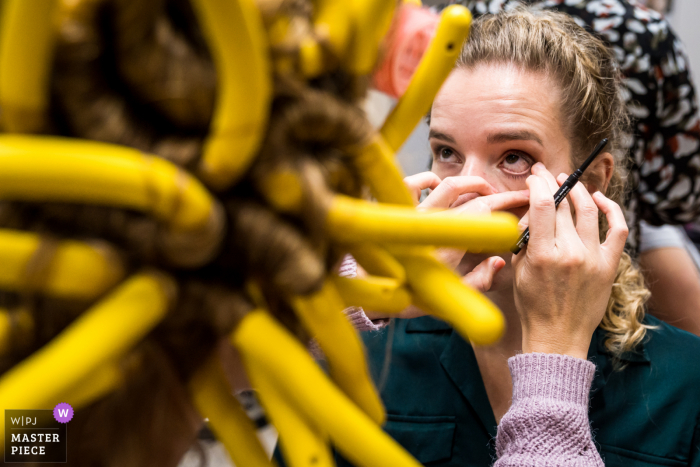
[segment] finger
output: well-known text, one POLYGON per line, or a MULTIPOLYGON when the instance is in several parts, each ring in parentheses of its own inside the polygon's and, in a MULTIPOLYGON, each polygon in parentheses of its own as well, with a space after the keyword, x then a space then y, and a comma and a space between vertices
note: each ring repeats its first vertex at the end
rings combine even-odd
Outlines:
POLYGON ((495 275, 504 267, 505 261, 500 257, 497 256, 488 258, 480 263, 469 273, 463 277, 463 282, 464 282, 482 293, 491 289, 495 275))
POLYGON ((552 195, 553 196, 559 188, 559 183, 555 180, 554 176, 550 173, 542 163, 536 163, 531 170, 532 174, 543 178, 547 183, 552 195))
MULTIPOLYGON (((556 209, 556 235, 558 244, 565 244, 578 241, 578 235, 575 229, 568 201, 565 197, 556 209)), ((538 163, 533 166, 532 173, 545 179, 553 194, 560 188, 559 184, 552 174, 548 171, 542 163, 538 163)))
MULTIPOLYGON (((567 199, 566 198, 562 200, 557 208, 557 228, 562 230, 561 234, 565 233, 570 234, 575 232, 575 230, 572 215, 571 217, 570 207, 567 199)), ((539 176, 543 177, 552 191, 553 196, 560 187, 560 184, 554 177, 545 167, 542 163, 538 163, 533 166, 532 173, 539 176)))
POLYGON ((500 211, 528 205, 529 203, 529 190, 520 190, 516 191, 512 191, 500 193, 479 198, 480 201, 486 203, 489 207, 491 211, 500 211))
POLYGON ((610 262, 616 265, 619 261, 622 252, 629 232, 627 224, 621 209, 619 205, 605 196, 600 191, 593 194, 592 198, 596 205, 606 216, 609 226, 605 242, 601 245, 601 249, 610 262))
POLYGON ((600 246, 598 216, 598 209, 590 194, 582 183, 577 183, 571 190, 570 195, 576 216, 576 223, 575 227, 582 242, 590 250, 596 249, 600 246))
POLYGON ((528 210, 519 221, 518 224, 518 229, 521 234, 529 225, 529 212, 528 210))
POLYGON ((416 203, 420 201, 421 192, 425 189, 435 189, 440 184, 441 180, 434 172, 423 172, 411 176, 405 177, 403 181, 409 190, 416 203))
POLYGON ((487 214, 496 211, 501 211, 529 205, 529 190, 520 190, 518 191, 511 191, 485 196, 480 196, 464 204, 458 206, 450 211, 457 213, 483 213, 487 214))
POLYGON ((530 238, 528 246, 528 251, 551 251, 555 245, 555 234, 556 214, 554 202, 550 187, 544 178, 536 175, 531 175, 526 180, 530 193, 529 227, 530 231, 530 238))
MULTIPOLYGON (((575 227, 572 211, 567 196, 561 200, 561 201, 556 209, 557 213, 556 218, 556 234, 558 244, 567 245, 569 249, 574 244, 582 245, 579 235, 575 227)), ((556 179, 552 178, 556 184, 558 190, 568 177, 566 174, 560 174, 556 179)), ((546 173, 550 176, 552 175, 548 172, 546 173)))
POLYGON ((473 176, 457 176, 453 177, 446 177, 431 193, 421 204, 421 208, 447 208, 456 201, 459 196, 466 193, 477 193, 481 195, 490 195, 498 192, 497 190, 481 177, 473 176))

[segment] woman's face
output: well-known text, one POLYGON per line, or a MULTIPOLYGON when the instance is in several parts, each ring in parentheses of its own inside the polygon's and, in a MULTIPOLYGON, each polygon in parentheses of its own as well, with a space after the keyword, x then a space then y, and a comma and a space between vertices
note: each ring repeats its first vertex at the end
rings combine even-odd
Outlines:
MULTIPOLYGON (((429 138, 433 160, 432 171, 442 179, 449 176, 480 176, 500 192, 527 189, 525 181, 536 162, 541 162, 556 176, 561 173, 570 174, 574 169, 570 164, 571 146, 562 126, 559 108, 560 95, 557 89, 543 73, 524 71, 512 65, 487 64, 471 69, 457 69, 451 73, 435 99, 432 107, 429 138)), ((527 210, 527 206, 513 211, 521 218, 527 210)), ((455 204, 461 204, 474 195, 460 198, 455 204)))

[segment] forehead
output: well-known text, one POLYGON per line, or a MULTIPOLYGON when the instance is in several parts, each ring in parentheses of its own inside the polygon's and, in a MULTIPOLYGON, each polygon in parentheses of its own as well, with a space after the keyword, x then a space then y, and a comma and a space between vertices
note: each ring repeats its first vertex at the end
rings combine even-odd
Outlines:
POLYGON ((479 65, 472 69, 457 69, 452 72, 435 98, 431 112, 431 127, 438 126, 446 130, 469 129, 470 134, 498 130, 518 131, 523 130, 536 132, 542 140, 561 139, 564 135, 559 116, 559 104, 560 98, 558 90, 544 73, 520 69, 512 65, 500 64, 479 65))

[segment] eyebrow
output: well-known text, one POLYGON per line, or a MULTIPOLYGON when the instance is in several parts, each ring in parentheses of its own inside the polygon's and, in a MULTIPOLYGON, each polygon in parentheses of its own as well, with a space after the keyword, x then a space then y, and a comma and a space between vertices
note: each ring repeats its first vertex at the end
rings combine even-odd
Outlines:
POLYGON ((493 144, 500 143, 517 140, 529 140, 537 142, 541 146, 543 146, 542 140, 534 133, 530 131, 526 130, 522 130, 518 131, 514 131, 494 133, 487 135, 487 142, 493 144))
POLYGON ((448 135, 431 129, 429 132, 429 138, 437 138, 451 143, 456 144, 456 142, 454 138, 448 135))

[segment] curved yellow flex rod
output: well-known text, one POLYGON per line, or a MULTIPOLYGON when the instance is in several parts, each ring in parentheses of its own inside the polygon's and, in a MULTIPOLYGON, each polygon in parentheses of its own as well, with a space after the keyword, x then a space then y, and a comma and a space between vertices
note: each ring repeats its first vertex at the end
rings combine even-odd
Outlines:
MULTIPOLYGON (((500 311, 491 301, 465 284, 432 255, 432 248, 415 246, 401 248, 402 255, 396 257, 406 270, 408 284, 413 294, 416 304, 452 325, 462 336, 482 345, 489 345, 499 339, 505 329, 505 322, 500 311), (467 322, 472 316, 478 320, 474 324, 467 322)), ((393 161, 393 153, 381 136, 377 135, 372 142, 357 155, 355 162, 362 177, 380 202, 401 204, 411 206, 415 203, 403 181, 400 170, 393 161)), ((469 235, 470 231, 464 231, 465 237, 469 235)), ((494 229, 493 235, 499 235, 494 229)))
MULTIPOLYGON (((494 213, 490 215, 440 215, 437 210, 431 215, 419 212, 412 208, 379 203, 373 203, 341 195, 334 195, 329 205, 326 222, 326 229, 333 240, 343 243, 359 242, 388 243, 408 243, 462 248, 472 252, 490 251, 495 252, 508 251, 516 242, 518 234, 517 219, 509 213, 494 213)), ((261 186, 264 196, 280 211, 297 213, 303 210, 303 192, 299 178, 293 172, 278 172, 271 175, 261 186)), ((395 199, 406 202, 412 198, 404 188, 405 199, 395 199)), ((390 170, 396 171, 391 162, 387 162, 392 166, 390 170)), ((375 157, 375 164, 382 159, 375 157)))
POLYGON ((392 150, 397 151, 414 129, 420 120, 428 111, 436 94, 451 71, 460 53, 463 44, 468 35, 472 17, 468 9, 460 5, 452 5, 444 9, 436 33, 412 78, 408 88, 386 120, 382 128, 381 133, 392 150))
POLYGON ((348 243, 353 241, 386 244, 398 243, 420 245, 430 245, 461 248, 471 252, 507 252, 517 241, 518 233, 518 219, 510 213, 496 212, 489 215, 445 215, 439 212, 419 212, 413 207, 396 206, 379 203, 373 203, 344 196, 338 195, 333 198, 326 220, 328 235, 337 242, 348 243))
POLYGON ((48 109, 49 93, 49 81, 54 39, 53 17, 57 0, 4 0, 0 5, 0 81, 0 106, 2 113, 0 120, 5 131, 31 133, 42 129, 44 121, 44 112, 48 109))
MULTIPOLYGON (((396 1, 358 0, 349 1, 327 0, 320 0, 316 3, 315 28, 316 35, 327 42, 335 56, 331 63, 338 63, 345 70, 356 75, 369 75, 376 65, 382 40, 389 30, 396 6, 396 1)), ((315 77, 328 70, 330 63, 323 60, 320 44, 310 38, 300 46, 300 58, 302 71, 306 77, 315 77)))
POLYGON ((358 75, 367 75, 371 73, 376 65, 382 40, 389 30, 397 3, 396 1, 358 0, 349 1, 354 11, 354 28, 349 49, 346 57, 341 63, 342 67, 351 73, 358 75))
POLYGON ((201 415, 209 419, 209 425, 228 452, 235 465, 239 467, 271 467, 277 464, 269 459, 256 435, 255 427, 233 395, 226 380, 218 358, 210 358, 195 374, 189 384, 195 405, 201 415))
MULTIPOLYGON (((174 293, 174 282, 159 273, 142 273, 132 277, 103 300, 84 313, 60 334, 45 346, 4 374, 0 380, 0 409, 34 408, 38 409, 51 408, 48 404, 59 394, 64 394, 104 363, 122 354, 144 336, 164 317, 174 293)), ((4 424, 0 424, 0 435, 0 440, 4 440, 4 424)))
POLYGON ((97 246, 75 241, 57 241, 44 281, 35 285, 27 276, 28 266, 42 243, 42 237, 33 233, 0 229, 0 288, 18 291, 31 290, 36 288, 46 294, 60 297, 84 299, 94 299, 113 286, 125 276, 123 266, 117 254, 106 245, 97 246))
POLYGON ((399 285, 403 285, 406 281, 406 273, 404 268, 394 257, 381 247, 368 243, 363 243, 359 244, 351 244, 346 247, 349 252, 368 274, 395 279, 399 285))
MULTIPOLYGON (((336 63, 340 62, 345 56, 349 47, 355 19, 353 13, 353 7, 352 2, 339 0, 319 0, 315 3, 314 20, 315 33, 328 44, 335 56, 336 63)), ((308 66, 310 70, 315 70, 308 77, 312 77, 326 71, 324 64, 319 61, 320 47, 318 43, 311 41, 307 44, 303 44, 300 51, 303 64, 306 54, 315 59, 315 66, 308 66), (312 49, 313 53, 306 51, 305 48, 312 49)))
POLYGON ((51 407, 61 402, 68 402, 75 410, 86 406, 110 393, 123 383, 124 379, 124 375, 117 359, 110 361, 101 363, 98 368, 86 376, 69 388, 62 394, 57 395, 47 405, 51 407))
POLYGON ((0 135, 0 199, 38 201, 54 201, 109 205, 149 212, 179 230, 195 230, 206 226, 215 201, 203 185, 173 164, 160 158, 147 156, 134 149, 103 143, 75 140, 66 138, 11 135, 0 135))
POLYGON ((9 312, 5 309, 0 309, 0 357, 9 350, 9 346, 11 327, 11 322, 9 312))
POLYGON ((369 186, 373 196, 382 203, 410 206, 415 206, 415 201, 403 181, 403 175, 400 168, 396 164, 393 150, 389 146, 381 135, 377 134, 368 145, 363 148, 355 155, 353 162, 364 181, 369 186))
POLYGON ((326 280, 321 290, 308 296, 296 296, 291 299, 292 306, 303 325, 317 341, 327 359, 331 375, 341 389, 378 424, 384 424, 385 416, 383 405, 370 378, 363 347, 358 335, 343 312, 344 304, 332 281, 326 280))
POLYGON ((385 433, 361 410, 352 403, 326 376, 299 342, 267 313, 259 310, 247 314, 232 335, 232 343, 241 352, 246 368, 258 367, 281 392, 292 408, 320 429, 327 433, 332 443, 350 462, 359 467, 389 466, 394 467, 420 467, 419 463, 414 459, 397 443, 385 433))
POLYGON ((402 249, 396 248, 393 252, 406 268, 408 281, 412 289, 414 302, 420 307, 437 317, 451 324, 456 331, 478 345, 490 345, 500 338, 505 327, 505 319, 499 310, 479 292, 464 285, 460 278, 441 263, 419 248, 410 248, 402 249))
POLYGON ((346 306, 357 306, 367 310, 392 314, 398 314, 409 306, 413 302, 410 292, 397 281, 393 279, 371 276, 360 279, 354 279, 335 276, 332 279, 346 306))
POLYGON ((286 464, 292 467, 334 467, 335 465, 327 437, 305 420, 301 414, 294 410, 282 396, 279 390, 269 379, 261 368, 254 366, 250 366, 247 371, 252 384, 256 389, 260 398, 266 414, 279 433, 279 441, 286 464))
POLYGON ((237 181, 253 161, 263 139, 267 123, 272 93, 272 87, 266 34, 262 18, 253 0, 194 0, 193 5, 208 43, 216 68, 218 81, 216 106, 209 136, 205 142, 199 169, 203 178, 215 188, 224 189, 237 181))

